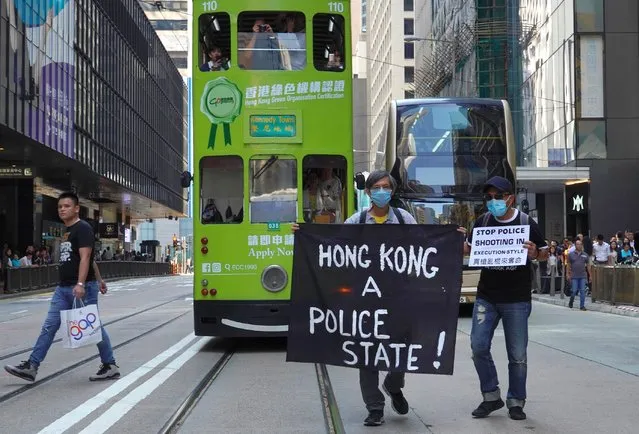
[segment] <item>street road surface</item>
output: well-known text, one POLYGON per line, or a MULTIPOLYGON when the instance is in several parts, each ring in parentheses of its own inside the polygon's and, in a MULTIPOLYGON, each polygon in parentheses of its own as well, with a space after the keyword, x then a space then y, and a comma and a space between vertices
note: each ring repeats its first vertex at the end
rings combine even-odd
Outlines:
MULTIPOLYGON (((254 339, 232 340, 194 337, 193 333, 191 277, 159 277, 111 282, 109 294, 100 298, 100 311, 114 346, 122 376, 118 381, 88 382, 88 377, 97 371, 99 361, 95 347, 67 350, 58 342, 53 345, 33 385, 1 371, 0 382, 0 415, 3 433, 154 433, 163 432, 198 433, 318 433, 330 432, 365 433, 638 433, 639 371, 639 319, 586 311, 535 303, 531 319, 529 351, 527 421, 510 421, 505 408, 480 421, 469 416, 481 399, 469 349, 470 317, 460 317, 454 376, 407 375, 405 393, 412 410, 404 417, 394 414, 387 401, 384 427, 364 427, 362 423, 366 413, 359 390, 357 370, 285 362, 285 339, 254 339)), ((0 362, 16 364, 28 356, 46 314, 51 293, 0 301, 0 362)), ((507 364, 501 327, 496 332, 493 349, 504 393, 507 388, 507 364)))

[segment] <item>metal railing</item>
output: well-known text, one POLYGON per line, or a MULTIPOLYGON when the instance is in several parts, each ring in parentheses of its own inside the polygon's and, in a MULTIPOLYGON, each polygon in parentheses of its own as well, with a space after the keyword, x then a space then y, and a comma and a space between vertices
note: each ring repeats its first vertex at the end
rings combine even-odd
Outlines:
MULTIPOLYGON (((59 275, 58 264, 35 267, 13 268, 6 270, 6 289, 10 291, 26 291, 53 287, 57 285, 59 280, 59 275)), ((101 275, 103 279, 165 275, 172 274, 171 263, 128 261, 103 261, 98 263, 101 275)))
POLYGON ((553 297, 559 292, 560 298, 564 298, 565 296, 566 280, 563 273, 563 267, 560 265, 552 266, 548 271, 548 266, 546 262, 542 268, 541 263, 534 261, 533 264, 534 275, 533 280, 533 290, 536 289, 539 294, 545 294, 548 288, 548 294, 553 297))
POLYGON ((596 265, 592 267, 592 282, 591 291, 592 300, 603 301, 613 304, 625 304, 639 306, 639 267, 632 265, 617 265, 612 266, 606 265, 596 265))

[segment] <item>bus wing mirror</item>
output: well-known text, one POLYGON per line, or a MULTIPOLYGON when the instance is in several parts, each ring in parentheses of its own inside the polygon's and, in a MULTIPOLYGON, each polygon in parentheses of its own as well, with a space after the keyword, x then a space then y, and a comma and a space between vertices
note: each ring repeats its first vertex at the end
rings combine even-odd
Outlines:
POLYGON ((364 175, 360 172, 356 174, 355 179, 356 186, 358 190, 364 190, 365 188, 365 179, 364 175))
POLYGON ((184 188, 189 188, 193 178, 192 174, 188 171, 185 171, 181 174, 180 178, 181 186, 184 188))

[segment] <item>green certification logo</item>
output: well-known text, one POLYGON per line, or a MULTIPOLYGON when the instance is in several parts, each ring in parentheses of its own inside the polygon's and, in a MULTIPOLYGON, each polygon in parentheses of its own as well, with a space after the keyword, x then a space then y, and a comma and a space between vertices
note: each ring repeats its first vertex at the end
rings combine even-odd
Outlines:
POLYGON ((223 124, 224 134, 224 141, 226 146, 232 145, 231 139, 230 124, 240 115, 242 106, 242 93, 236 85, 224 77, 220 77, 207 83, 204 89, 200 108, 201 112, 208 117, 212 124, 210 132, 208 149, 214 149, 218 125, 223 124))

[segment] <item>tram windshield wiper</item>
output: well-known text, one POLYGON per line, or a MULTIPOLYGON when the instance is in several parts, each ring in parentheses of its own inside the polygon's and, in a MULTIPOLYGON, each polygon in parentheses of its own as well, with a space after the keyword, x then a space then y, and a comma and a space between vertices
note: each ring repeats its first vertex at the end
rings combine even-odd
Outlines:
POLYGON ((267 161, 262 168, 255 173, 253 177, 254 180, 257 179, 267 171, 279 158, 278 156, 274 155, 272 155, 267 161))

